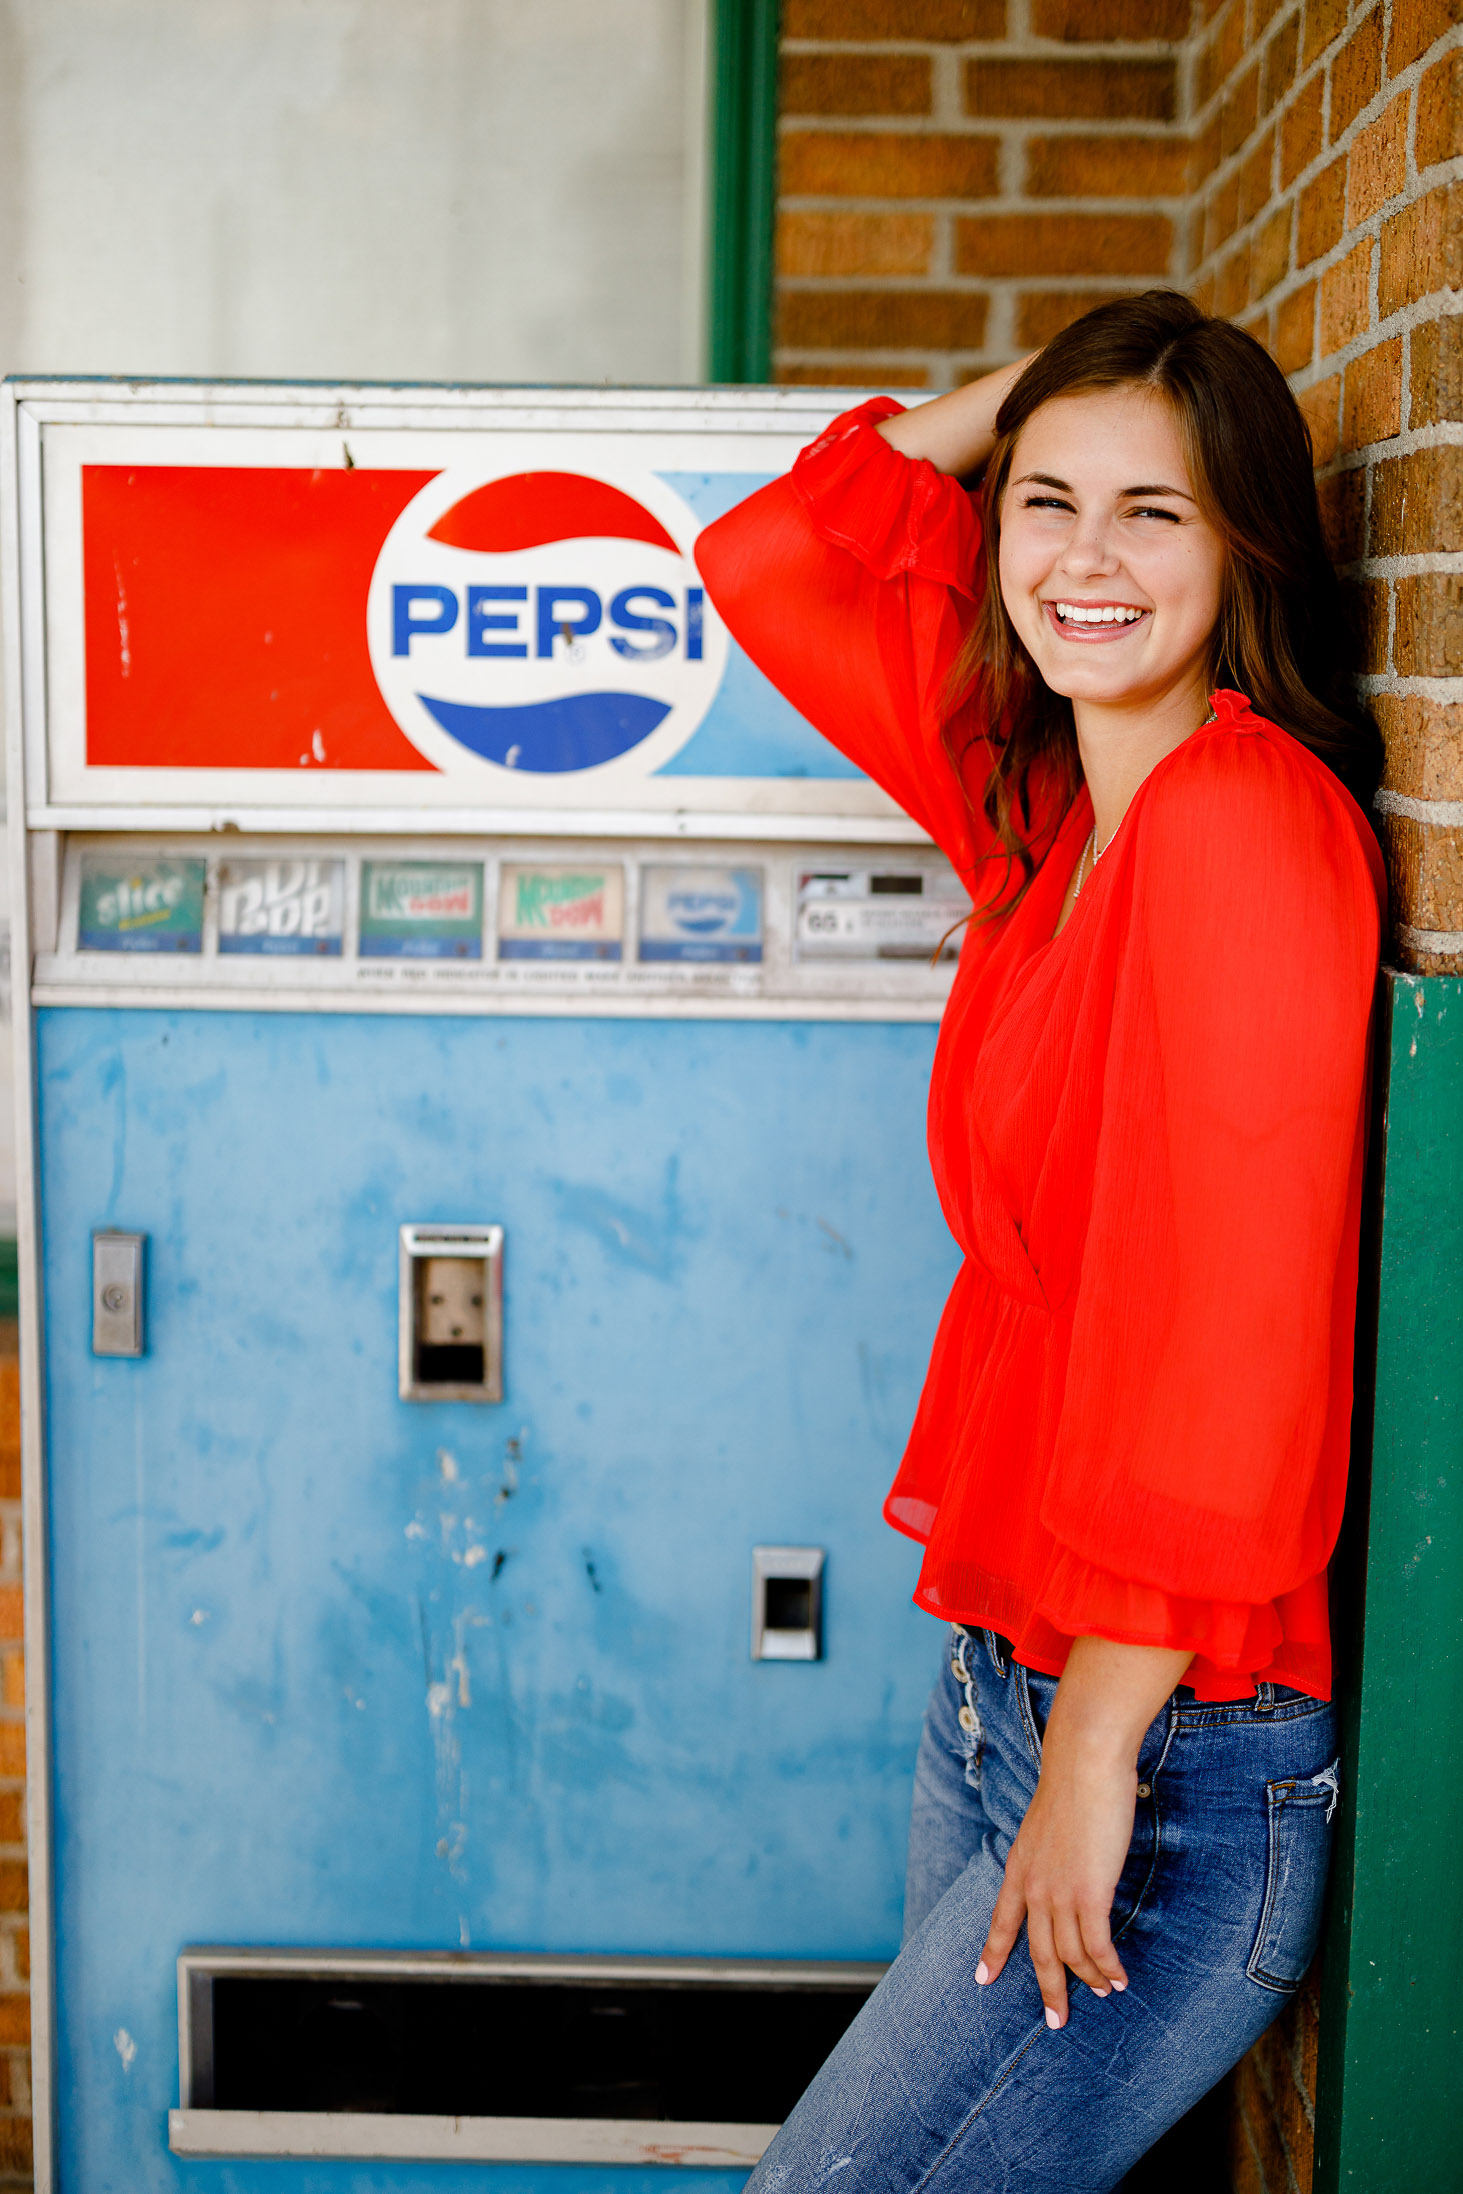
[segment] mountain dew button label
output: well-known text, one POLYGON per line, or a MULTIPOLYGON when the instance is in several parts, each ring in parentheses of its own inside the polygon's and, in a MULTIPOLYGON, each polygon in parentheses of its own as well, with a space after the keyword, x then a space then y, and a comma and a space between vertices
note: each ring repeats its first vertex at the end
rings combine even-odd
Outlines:
POLYGON ((643 869, 639 955, 641 962, 758 963, 762 958, 762 871, 756 868, 648 865, 643 869))
POLYGON ((428 862, 366 862, 362 866, 359 952, 363 958, 437 958, 478 959, 482 957, 483 875, 481 865, 428 862))
POLYGON ((202 859, 139 859, 125 855, 89 854, 83 859, 78 940, 79 950, 196 954, 201 952, 206 865, 202 859))
POLYGON ((624 918, 624 872, 621 863, 504 864, 500 875, 498 957, 502 960, 544 959, 618 961, 622 958, 624 918))

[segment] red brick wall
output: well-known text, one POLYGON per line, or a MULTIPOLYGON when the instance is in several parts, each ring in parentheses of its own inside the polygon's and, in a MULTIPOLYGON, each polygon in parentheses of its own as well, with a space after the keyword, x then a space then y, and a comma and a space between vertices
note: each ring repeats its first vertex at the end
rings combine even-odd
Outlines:
POLYGON ((1179 34, 1188 26, 1190 0, 1030 0, 1030 33, 1008 29, 1006 0, 784 0, 775 376, 785 382, 942 387, 1042 343, 1077 312, 1108 295, 1179 277, 1189 149, 1179 124, 1184 92, 1179 34))
POLYGON ((1267 0, 1227 0, 1199 39, 1195 71, 1196 190, 1190 242, 1196 297, 1259 334, 1291 377, 1311 426, 1333 554, 1353 578, 1371 694, 1389 749, 1381 817, 1395 901, 1397 960, 1423 972, 1463 972, 1463 617, 1457 557, 1463 549, 1463 477, 1456 435, 1460 406, 1458 289, 1463 283, 1463 233, 1459 219, 1460 69, 1453 0, 1308 0, 1304 7, 1267 0))

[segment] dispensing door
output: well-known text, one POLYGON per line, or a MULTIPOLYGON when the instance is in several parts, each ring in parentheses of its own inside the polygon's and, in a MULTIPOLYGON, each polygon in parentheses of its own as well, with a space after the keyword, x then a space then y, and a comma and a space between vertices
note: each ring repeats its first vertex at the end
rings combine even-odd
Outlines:
POLYGON ((5 431, 6 631, 18 967, 32 970, 31 1013, 19 1011, 30 1609, 39 1703, 33 1727, 39 2179, 73 2194, 150 2188, 445 2188, 447 2159, 486 2161, 498 2185, 602 2189, 610 2162, 637 2188, 733 2187, 898 1942, 908 1785, 939 1633, 909 1605, 916 1556, 878 1521, 954 1262, 922 1157, 924 1090, 950 965, 930 957, 965 902, 934 849, 765 685, 705 601, 690 554, 698 527, 783 468, 835 407, 806 394, 453 392, 54 384, 12 385, 5 431))

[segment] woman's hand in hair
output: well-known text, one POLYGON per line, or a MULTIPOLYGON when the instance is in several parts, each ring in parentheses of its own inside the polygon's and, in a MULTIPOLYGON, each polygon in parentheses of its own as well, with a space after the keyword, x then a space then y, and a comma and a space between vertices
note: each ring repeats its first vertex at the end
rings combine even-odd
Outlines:
POLYGON ((926 459, 942 472, 963 478, 980 472, 989 457, 996 441, 995 418, 1007 393, 1037 353, 1032 353, 947 395, 920 404, 879 424, 877 431, 905 456, 926 459))
POLYGON ((1086 1637, 1075 1640, 1044 1733, 1038 1786, 1011 1851, 976 1977, 983 1985, 997 1980, 1026 1920, 1029 1950, 1051 2028, 1066 2024, 1068 1970, 1099 1994, 1127 1987, 1127 1975, 1111 1940, 1111 1905, 1132 1838, 1137 1788, 1137 1758, 1145 1731, 1189 1666, 1189 1653, 1086 1637))

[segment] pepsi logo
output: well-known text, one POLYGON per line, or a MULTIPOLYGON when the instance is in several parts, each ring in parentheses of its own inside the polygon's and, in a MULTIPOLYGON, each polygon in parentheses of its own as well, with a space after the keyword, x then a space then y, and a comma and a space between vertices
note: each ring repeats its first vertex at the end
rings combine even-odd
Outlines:
POLYGON ((717 881, 708 884, 694 881, 670 890, 666 896, 667 911, 676 928, 689 936, 713 936, 722 934, 731 928, 741 908, 741 894, 717 881))
POLYGON ((510 772, 529 777, 589 771, 640 778, 669 760, 695 731, 716 693, 725 667, 726 633, 707 603, 691 553, 698 522, 684 502, 651 472, 621 478, 545 467, 486 478, 457 469, 435 477, 406 507, 384 543, 371 581, 367 617, 372 668, 387 706, 407 736, 430 761, 453 774, 510 772))

